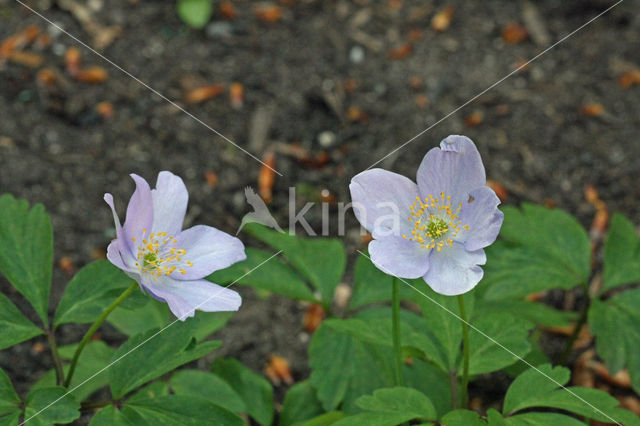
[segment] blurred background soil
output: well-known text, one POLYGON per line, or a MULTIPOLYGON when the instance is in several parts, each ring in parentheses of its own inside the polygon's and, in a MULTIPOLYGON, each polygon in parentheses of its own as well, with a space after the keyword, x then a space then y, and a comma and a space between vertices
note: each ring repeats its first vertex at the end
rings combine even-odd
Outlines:
MULTIPOLYGON (((254 155, 269 162, 282 176, 269 174, 260 163, 13 0, 0 0, 0 41, 27 29, 25 44, 0 53, 0 193, 11 193, 32 203, 43 203, 52 217, 55 236, 53 299, 58 300, 72 272, 102 255, 114 233, 111 213, 102 199, 104 192, 113 192, 121 217, 134 186, 128 174, 134 172, 154 183, 158 171, 169 170, 183 177, 191 195, 186 227, 201 222, 234 234, 243 215, 250 211, 243 198, 246 185, 257 189, 261 172, 264 191, 272 190, 271 210, 282 225, 288 222, 288 187, 296 187, 298 203, 327 201, 336 218, 337 202, 349 202, 348 184, 350 179, 614 3, 605 0, 513 2, 371 0, 216 1, 212 21, 202 30, 190 30, 177 18, 174 1, 116 0, 24 0, 29 6, 254 155)), ((584 196, 584 186, 592 184, 610 212, 621 212, 640 224, 640 108, 640 1, 627 0, 376 165, 412 177, 425 153, 449 134, 466 134, 475 141, 483 157, 488 176, 507 196, 506 205, 528 201, 566 209, 590 229, 596 211, 584 196)), ((215 354, 236 356, 256 371, 262 371, 270 353, 287 358, 298 381, 308 376, 306 349, 309 336, 301 327, 305 306, 279 297, 261 299, 249 288, 238 288, 245 304, 220 334, 224 347, 215 354)), ((0 352, 0 363, 22 393, 52 364, 43 339, 0 352)), ((348 214, 345 241, 352 266, 356 250, 366 247, 354 218, 348 214)), ((0 289, 33 319, 32 311, 2 277, 0 289)), ((61 344, 78 341, 85 327, 62 327, 61 344)), ((318 203, 305 217, 318 233, 322 230, 318 203)), ((330 223, 330 235, 337 236, 337 220, 330 223)))

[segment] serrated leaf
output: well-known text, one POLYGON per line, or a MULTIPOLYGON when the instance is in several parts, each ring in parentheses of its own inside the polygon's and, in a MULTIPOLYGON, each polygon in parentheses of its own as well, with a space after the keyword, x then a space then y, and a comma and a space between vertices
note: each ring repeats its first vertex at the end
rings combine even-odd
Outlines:
POLYGON ((530 401, 535 401, 546 394, 551 392, 561 386, 565 385, 568 381, 570 377, 570 371, 563 367, 552 367, 548 364, 537 367, 540 372, 533 369, 529 369, 519 375, 512 383, 508 389, 505 396, 503 406, 503 412, 507 414, 511 414, 530 405, 530 401))
POLYGON ((47 327, 48 323, 47 310, 51 283, 53 248, 53 233, 50 218, 41 204, 36 204, 31 210, 26 200, 17 200, 9 194, 0 196, 0 270, 14 287, 31 303, 40 318, 47 327))
POLYGON ((174 374, 171 378, 170 385, 175 394, 196 397, 204 398, 235 413, 240 413, 247 412, 246 406, 243 400, 229 384, 221 378, 211 373, 195 370, 182 370, 174 374))
POLYGON ((31 338, 45 333, 44 331, 28 320, 8 298, 0 293, 0 350, 4 349, 31 338))
POLYGON ((534 412, 521 414, 514 416, 504 418, 494 410, 491 410, 488 417, 488 424, 491 426, 546 426, 551 425, 574 426, 584 426, 584 423, 572 417, 557 413, 540 413, 534 412))
POLYGON ((609 232, 606 239, 604 247, 604 269, 603 284, 600 292, 602 293, 619 286, 635 282, 640 282, 640 239, 632 222, 620 214, 614 214, 611 220, 609 232))
POLYGON ((229 358, 216 358, 213 363, 211 369, 212 372, 227 382, 243 400, 250 416, 263 426, 272 424, 273 419, 273 390, 271 384, 263 377, 253 372, 241 364, 238 360, 229 358))
POLYGON ((484 269, 483 285, 488 286, 485 297, 491 299, 516 298, 554 288, 569 289, 586 282, 590 272, 591 250, 587 233, 573 217, 560 210, 553 210, 524 202, 521 209, 507 206, 503 208, 505 216, 500 235, 503 240, 486 248, 488 261, 484 269))
POLYGON ((28 394, 25 403, 24 421, 32 425, 36 425, 49 426, 53 424, 62 424, 69 423, 80 417, 80 405, 71 394, 66 394, 67 390, 62 387, 52 387, 33 390, 28 394))
POLYGON ((182 21, 189 26, 196 29, 202 29, 209 21, 213 12, 212 0, 178 0, 177 6, 178 14, 182 21))
POLYGON ((387 347, 379 345, 365 344, 349 334, 340 332, 331 327, 331 323, 339 320, 325 320, 321 326, 314 334, 309 347, 309 361, 312 371, 310 380, 317 392, 318 397, 326 411, 335 410, 342 402, 343 412, 352 413, 356 408, 354 403, 358 396, 370 393, 379 388, 389 386, 394 383, 390 352, 387 347))
POLYGON ((119 398, 138 387, 182 365, 204 356, 220 346, 220 341, 209 341, 199 344, 195 344, 192 325, 188 320, 184 322, 177 322, 162 331, 155 329, 133 336, 118 349, 112 358, 112 362, 118 360, 109 370, 110 385, 113 398, 119 398))
POLYGON ((344 247, 340 240, 324 238, 299 238, 292 235, 277 232, 255 223, 251 223, 244 227, 246 232, 278 250, 282 250, 284 256, 299 273, 310 282, 313 287, 319 291, 325 303, 330 303, 333 298, 334 291, 343 276, 346 265, 346 255, 344 247))
POLYGON ((170 395, 138 400, 132 402, 128 401, 122 406, 122 414, 132 423, 138 425, 200 425, 204 424, 238 426, 244 426, 245 422, 241 417, 224 408, 202 398, 195 398, 179 395, 170 395))
POLYGON ((305 380, 296 384, 290 388, 285 397, 281 413, 279 419, 279 426, 291 426, 313 418, 323 413, 324 411, 320 402, 316 397, 316 393, 309 380, 305 380))
POLYGON ((476 412, 464 409, 457 409, 448 413, 441 418, 440 423, 443 426, 483 426, 487 424, 481 420, 476 412))
MULTIPOLYGON (((471 323, 474 327, 469 330, 470 348, 469 373, 473 375, 495 371, 514 363, 519 359, 524 357, 532 349, 526 337, 533 325, 525 320, 516 318, 509 314, 501 313, 495 313, 475 318, 471 323)), ((463 367, 459 366, 459 372, 463 367)))
POLYGON ((561 311, 539 302, 532 302, 521 299, 501 299, 497 300, 484 300, 478 303, 476 315, 481 316, 494 312, 502 312, 512 314, 513 316, 528 320, 537 325, 550 326, 568 326, 577 320, 577 312, 571 312, 561 311))
POLYGON ((5 425, 3 424, 11 425, 16 423, 11 423, 19 417, 21 413, 20 405, 22 401, 21 400, 15 391, 13 387, 10 379, 2 369, 0 369, 0 424, 5 425))
POLYGON ((70 322, 87 323, 95 321, 102 313, 107 306, 132 284, 133 280, 107 260, 97 260, 79 270, 67 286, 56 311, 54 319, 54 326, 70 322))
POLYGON ((112 405, 110 405, 99 410, 92 418, 88 426, 139 426, 134 423, 132 423, 127 419, 123 413, 112 405))
POLYGON ((419 359, 414 359, 411 365, 403 364, 403 369, 406 385, 407 387, 411 387, 423 393, 429 398, 436 410, 438 417, 451 409, 450 376, 437 368, 419 359))
POLYGON ((603 302, 595 297, 589 310, 589 324, 591 332, 595 335, 597 352, 604 359, 611 374, 615 374, 624 367, 628 368, 631 378, 632 386, 636 392, 640 392, 640 353, 638 349, 640 345, 640 330, 638 326, 640 319, 640 312, 638 308, 640 304, 640 288, 623 292, 603 302))
POLYGON ((168 324, 171 317, 170 311, 166 303, 160 302, 154 299, 150 298, 150 300, 143 306, 135 310, 131 310, 120 307, 117 308, 108 316, 107 321, 122 333, 129 336, 133 336, 147 331, 154 328, 161 328, 168 324))
MULTIPOLYGON (((108 375, 106 371, 100 371, 108 366, 113 354, 116 351, 101 341, 90 341, 84 349, 79 358, 74 375, 70 384, 69 389, 73 389, 72 394, 76 400, 83 401, 94 392, 104 387, 108 384, 108 375)), ((32 386, 32 390, 41 388, 52 387, 56 385, 56 375, 55 370, 51 369, 46 373, 32 386)), ((74 353, 78 345, 71 345, 58 348, 61 358, 68 361, 72 359, 74 353)), ((63 370, 65 377, 68 372, 69 364, 63 366, 63 370)))
POLYGON ((220 270, 211 275, 207 279, 220 285, 228 285, 234 283, 272 292, 287 297, 299 300, 318 301, 305 282, 285 263, 279 257, 264 251, 252 248, 245 249, 247 260, 235 264, 226 269, 220 270), (256 268, 260 268, 257 273, 247 274, 256 268))

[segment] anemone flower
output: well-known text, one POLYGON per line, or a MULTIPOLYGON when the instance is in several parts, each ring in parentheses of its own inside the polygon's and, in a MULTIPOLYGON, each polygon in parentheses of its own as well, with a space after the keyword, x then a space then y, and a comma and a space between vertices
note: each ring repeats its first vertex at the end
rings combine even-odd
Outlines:
POLYGON ((392 276, 411 279, 422 277, 433 290, 443 295, 457 295, 465 293, 476 286, 483 276, 481 265, 486 264, 486 256, 483 249, 495 241, 503 221, 503 213, 496 207, 501 203, 493 190, 487 186, 484 167, 479 153, 473 142, 465 136, 452 135, 442 141, 439 148, 433 148, 424 156, 417 173, 417 184, 404 176, 380 169, 367 170, 355 176, 351 181, 350 188, 355 214, 362 225, 372 234, 373 238, 369 245, 369 253, 372 261, 379 269, 392 276))
POLYGON ((239 239, 212 227, 201 225, 182 230, 188 199, 188 192, 181 178, 167 171, 161 171, 158 176, 155 189, 151 190, 145 179, 135 174, 130 174, 136 186, 127 208, 125 224, 121 227, 111 194, 105 194, 104 199, 112 210, 118 237, 108 245, 107 257, 113 264, 139 283, 141 289, 160 301, 166 302, 173 313, 181 320, 194 316, 196 309, 210 312, 238 310, 241 303, 241 296, 234 291, 202 279, 214 271, 225 268, 246 258, 243 244, 239 239))

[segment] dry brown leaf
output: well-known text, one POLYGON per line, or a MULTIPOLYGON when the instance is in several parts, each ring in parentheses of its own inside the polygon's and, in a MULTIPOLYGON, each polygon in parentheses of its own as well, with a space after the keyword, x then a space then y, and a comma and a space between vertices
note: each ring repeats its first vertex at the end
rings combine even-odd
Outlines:
POLYGON ((68 256, 63 256, 65 257, 60 258, 58 262, 59 267, 67 276, 71 276, 74 272, 75 271, 75 267, 72 258, 68 256))
POLYGON ((199 87, 189 91, 187 93, 185 96, 185 102, 191 104, 195 104, 203 102, 221 94, 224 92, 224 86, 219 84, 213 84, 199 87))
POLYGON ((419 29, 411 29, 408 34, 406 39, 410 42, 415 42, 420 40, 423 38, 423 34, 421 30, 419 29))
POLYGON ((640 400, 635 396, 624 396, 618 397, 622 407, 627 409, 633 412, 640 417, 640 400))
POLYGON ((217 174, 213 171, 208 169, 205 173, 205 178, 207 185, 213 188, 213 187, 217 186, 218 182, 218 178, 217 174))
POLYGON ((525 27, 522 26, 514 22, 509 24, 503 29, 502 33, 502 37, 505 42, 511 44, 515 44, 519 43, 523 41, 528 37, 528 33, 525 27))
POLYGON ((426 108, 428 105, 428 99, 426 95, 422 94, 419 94, 415 96, 414 101, 416 105, 417 106, 421 108, 426 108))
POLYGON ((508 198, 508 193, 505 187, 500 183, 494 180, 486 180, 486 185, 494 191, 498 197, 502 202, 506 201, 508 198))
POLYGON ((319 304, 311 304, 307 310, 304 317, 303 322, 303 326, 306 331, 313 333, 320 325, 326 315, 324 308, 319 304))
POLYGON ((80 81, 93 84, 97 84, 102 83, 108 79, 108 72, 104 68, 97 66, 92 66, 80 70, 75 76, 76 79, 80 81))
POLYGON ((98 115, 104 119, 111 119, 114 115, 114 107, 112 103, 107 101, 103 101, 96 104, 95 109, 98 115))
POLYGON ((282 357, 275 355, 270 355, 268 363, 265 368, 265 373, 273 384, 277 386, 283 381, 288 385, 291 385, 295 382, 291 373, 290 366, 288 360, 282 357))
POLYGON ((597 103, 587 103, 580 108, 580 113, 586 116, 590 116, 595 117, 601 116, 604 112, 605 110, 603 106, 601 104, 597 103))
POLYGON ((363 244, 367 244, 373 240, 373 237, 371 233, 367 232, 363 235, 362 234, 361 240, 363 244))
POLYGON ((260 170, 258 178, 258 184, 259 194, 266 204, 272 202, 272 191, 275 180, 275 153, 271 151, 267 151, 262 158, 263 164, 260 170))
POLYGON ((244 86, 239 83, 232 83, 230 87, 230 92, 229 90, 230 97, 230 101, 231 105, 234 109, 238 109, 242 108, 244 100, 244 86))
POLYGON ((81 64, 81 53, 77 48, 73 47, 69 47, 65 53, 65 63, 66 69, 69 74, 74 77, 80 72, 81 64))
POLYGON ((418 76, 414 75, 409 78, 409 85, 412 89, 416 90, 420 90, 424 87, 424 83, 422 79, 418 76))
POLYGON ((223 1, 220 5, 220 12, 223 17, 229 20, 231 20, 235 19, 236 15, 235 9, 231 1, 223 1))
POLYGON ((274 5, 266 5, 258 7, 255 11, 255 14, 258 19, 264 22, 273 23, 279 21, 282 17, 283 13, 282 9, 278 6, 274 5))
POLYGON ((56 80, 56 73, 50 69, 48 68, 41 68, 43 69, 39 70, 36 77, 38 82, 49 86, 54 84, 56 80))
POLYGON ((595 206, 599 201, 600 201, 598 192, 594 185, 589 184, 585 186, 584 191, 585 198, 587 202, 595 206))
POLYGON ((640 70, 629 70, 620 76, 618 81, 620 85, 624 88, 628 88, 634 85, 640 85, 640 70))
POLYGON ((388 52, 388 57, 393 60, 397 60, 406 58, 412 51, 413 47, 410 43, 406 43, 403 45, 393 49, 388 52))
POLYGON ((30 43, 37 37, 40 32, 40 30, 36 25, 32 25, 4 40, 0 46, 0 59, 6 59, 11 52, 22 49, 30 43))
POLYGON ((606 366, 601 362, 591 359, 586 362, 587 367, 591 369, 595 373, 597 377, 615 386, 627 389, 631 387, 631 381, 630 376, 627 370, 622 370, 618 372, 612 376, 606 366))
POLYGON ((35 53, 16 50, 8 53, 6 58, 12 62, 17 64, 31 68, 38 68, 44 61, 44 57, 41 55, 35 53))
POLYGON ((454 10, 452 6, 448 5, 442 9, 434 15, 431 21, 431 27, 433 30, 441 32, 446 30, 449 28, 453 15, 454 10))
POLYGON ((464 122, 465 125, 469 127, 476 127, 480 125, 484 120, 484 114, 481 110, 476 110, 469 115, 465 117, 464 122))
POLYGON ((33 344, 31 349, 32 353, 36 354, 40 354, 45 351, 45 346, 41 343, 39 342, 37 342, 33 344))

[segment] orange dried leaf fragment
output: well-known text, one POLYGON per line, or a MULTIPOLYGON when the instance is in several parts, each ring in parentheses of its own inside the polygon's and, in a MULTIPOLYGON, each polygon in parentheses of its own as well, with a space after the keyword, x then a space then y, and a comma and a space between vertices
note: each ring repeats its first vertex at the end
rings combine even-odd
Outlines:
POLYGON ((44 61, 44 56, 34 53, 16 50, 8 53, 6 58, 12 62, 17 64, 31 68, 38 68, 44 61))
POLYGON ((393 60, 403 59, 407 57, 412 52, 413 48, 413 46, 409 43, 405 43, 405 44, 396 48, 392 49, 388 52, 388 57, 393 60))
POLYGON ((506 201, 508 198, 508 193, 505 187, 500 183, 494 180, 486 180, 486 185, 494 191, 498 197, 502 202, 506 201))
POLYGON ((484 120, 484 114, 481 110, 477 110, 472 112, 472 113, 465 117, 464 122, 465 125, 469 127, 476 127, 480 125, 484 120))
POLYGON ((69 47, 65 53, 65 64, 67 72, 72 76, 76 77, 80 70, 81 64, 81 56, 80 52, 77 48, 73 47, 69 47))
POLYGON ((205 180, 208 186, 213 187, 217 186, 218 181, 218 177, 216 173, 215 172, 211 170, 207 170, 205 173, 205 180))
POLYGON ((436 31, 441 32, 446 30, 449 28, 453 15, 454 10, 452 5, 446 6, 434 15, 431 21, 431 28, 436 31))
POLYGON ((288 385, 291 385, 295 382, 293 378, 288 360, 282 357, 275 355, 270 355, 268 363, 265 368, 265 373, 272 383, 277 386, 283 381, 288 385))
POLYGON ((0 45, 0 59, 4 59, 8 57, 11 52, 21 49, 29 44, 37 37, 40 32, 40 30, 36 25, 32 25, 6 39, 0 45))
POLYGON ((260 170, 258 178, 258 184, 259 194, 266 204, 272 202, 272 191, 275 180, 275 153, 271 151, 267 151, 262 158, 263 164, 260 170))
POLYGON ((528 33, 525 27, 522 26, 517 23, 513 22, 504 27, 502 34, 502 39, 507 43, 511 44, 515 44, 519 43, 523 41, 528 37, 528 33))
POLYGON ((319 303, 310 305, 305 314, 303 321, 303 326, 306 331, 312 333, 319 327, 321 323, 324 319, 326 315, 324 308, 319 303))
POLYGON ((239 83, 232 83, 230 87, 230 93, 229 91, 231 105, 234 109, 238 109, 242 108, 244 101, 244 86, 239 83))
POLYGON ((596 117, 600 116, 604 113, 605 109, 604 108, 601 104, 597 103, 588 103, 584 105, 580 108, 580 112, 582 115, 596 117))
POLYGON ((94 66, 82 69, 75 75, 76 79, 80 81, 93 84, 97 84, 102 83, 108 79, 108 72, 104 68, 97 66, 94 66))
POLYGON ((220 4, 220 12, 223 17, 229 20, 233 20, 236 16, 236 12, 232 2, 228 1, 225 1, 220 4))
POLYGON ((72 258, 68 256, 63 256, 65 257, 60 258, 58 262, 59 267, 67 276, 71 276, 74 272, 75 271, 75 267, 72 258))
POLYGON ((620 85, 624 88, 628 88, 634 85, 640 85, 640 70, 634 70, 630 70, 621 75, 618 80, 620 85))
POLYGON ((107 101, 103 101, 96 104, 95 109, 96 113, 101 117, 104 119, 110 119, 113 117, 114 113, 114 107, 112 103, 107 101))
POLYGON ((224 86, 218 84, 209 85, 201 86, 187 92, 185 96, 185 101, 190 104, 197 104, 203 102, 219 95, 224 92, 224 86))
POLYGON ((255 10, 255 14, 258 19, 264 22, 270 23, 274 23, 278 21, 282 18, 283 14, 282 8, 278 6, 274 5, 265 5, 259 7, 255 10))

